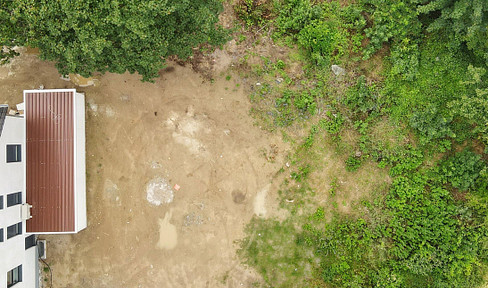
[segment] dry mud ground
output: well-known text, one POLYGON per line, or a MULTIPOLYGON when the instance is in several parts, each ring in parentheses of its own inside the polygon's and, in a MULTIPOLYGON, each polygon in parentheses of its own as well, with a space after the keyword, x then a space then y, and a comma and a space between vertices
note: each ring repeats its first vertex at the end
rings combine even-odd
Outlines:
MULTIPOLYGON (((253 120, 248 114, 250 105, 242 84, 237 88, 234 76, 229 82, 221 76, 212 84, 191 69, 170 62, 155 83, 141 83, 137 75, 123 75, 107 74, 101 77, 98 87, 78 88, 86 97, 86 141, 88 227, 77 235, 46 236, 48 259, 53 271, 53 287, 249 287, 260 278, 256 273, 242 266, 236 255, 236 241, 244 236, 243 226, 256 214, 267 217, 276 210, 276 188, 270 179, 281 166, 287 149, 278 136, 268 134, 252 124, 253 120), (271 148, 278 144, 278 155, 274 163, 267 162, 262 152, 271 148), (149 200, 160 205, 149 203, 147 191, 148 186, 156 193, 149 196, 149 200), (179 191, 173 188, 176 183, 180 186, 179 191)), ((23 55, 8 66, 0 67, 0 102, 14 105, 22 101, 22 90, 39 88, 72 88, 73 83, 63 81, 52 63, 39 61, 35 55, 23 55)))

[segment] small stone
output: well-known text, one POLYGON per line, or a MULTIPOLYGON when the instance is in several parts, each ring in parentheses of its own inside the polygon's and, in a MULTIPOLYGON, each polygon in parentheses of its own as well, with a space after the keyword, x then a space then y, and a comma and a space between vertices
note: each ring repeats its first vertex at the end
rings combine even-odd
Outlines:
POLYGON ((61 75, 60 79, 64 80, 65 81, 71 81, 70 77, 68 76, 70 75, 61 75))
POLYGON ((276 83, 279 84, 283 82, 284 80, 284 79, 280 77, 276 79, 276 83))
POLYGON ((120 100, 128 102, 129 100, 130 102, 130 97, 131 99, 130 95, 124 94, 120 96, 120 100))
POLYGON ((337 65, 332 65, 331 68, 334 74, 337 76, 345 75, 346 71, 345 69, 337 65))

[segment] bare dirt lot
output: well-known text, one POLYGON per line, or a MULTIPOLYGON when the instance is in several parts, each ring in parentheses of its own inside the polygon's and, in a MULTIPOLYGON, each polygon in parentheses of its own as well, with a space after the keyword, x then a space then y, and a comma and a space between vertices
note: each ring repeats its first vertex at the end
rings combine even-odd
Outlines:
MULTIPOLYGON (((282 165, 287 150, 279 136, 269 134, 253 125, 253 120, 249 115, 249 103, 243 82, 238 86, 234 79, 226 80, 224 75, 216 77, 215 82, 207 81, 188 67, 169 62, 155 83, 142 83, 137 75, 120 75, 108 74, 101 76, 98 87, 77 88, 86 95, 86 142, 88 228, 76 235, 43 237, 48 240, 48 260, 53 270, 53 287, 249 287, 260 278, 257 274, 241 265, 236 255, 236 241, 244 236, 243 228, 255 213, 265 217, 274 211, 276 184, 272 183, 272 176, 282 165), (270 162, 262 154, 271 147, 278 152, 276 161, 270 162)), ((46 88, 71 88, 73 83, 62 80, 52 63, 42 62, 34 55, 23 55, 8 66, 0 67, 0 102, 12 105, 22 102, 22 90, 35 89, 42 85, 46 88)))

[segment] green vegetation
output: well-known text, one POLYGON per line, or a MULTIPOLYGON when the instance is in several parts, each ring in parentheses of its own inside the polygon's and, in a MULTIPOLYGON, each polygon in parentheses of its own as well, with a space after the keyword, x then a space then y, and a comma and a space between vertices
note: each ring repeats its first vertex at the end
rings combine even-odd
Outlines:
MULTIPOLYGON (((247 236, 241 240, 240 257, 262 275, 266 287, 480 287, 487 278, 488 254, 488 15, 488 0, 359 0, 355 1, 271 0, 239 0, 234 5, 234 11, 243 24, 243 30, 236 37, 237 46, 253 38, 252 46, 259 45, 259 35, 264 32, 289 53, 285 56, 261 55, 249 50, 238 65, 249 70, 253 82, 251 96, 252 114, 263 129, 279 133, 295 148, 273 180, 281 182, 278 202, 286 212, 282 219, 253 219, 247 228, 247 236)), ((42 58, 55 61, 61 74, 72 72, 87 76, 94 72, 139 72, 145 81, 156 77, 167 56, 176 55, 183 59, 191 55, 194 46, 223 44, 226 35, 216 23, 223 4, 219 1, 54 1, 0 0, 0 43, 6 47, 0 53, 2 63, 14 56, 13 45, 27 45, 40 48, 42 58)), ((276 160, 265 151, 263 155, 270 161, 276 160)))
POLYGON ((358 52, 363 38, 362 34, 357 32, 364 28, 366 23, 365 19, 361 17, 360 11, 356 6, 352 5, 342 9, 338 2, 326 2, 316 6, 309 1, 289 1, 284 1, 278 5, 279 14, 275 21, 278 32, 275 38, 280 37, 285 37, 290 41, 296 41, 306 52, 310 60, 321 67, 329 65, 331 60, 337 60, 341 57, 350 52, 358 52))
POLYGON ((285 220, 255 219, 248 226, 248 237, 242 240, 240 254, 245 263, 256 268, 264 278, 263 286, 284 287, 480 287, 486 278, 488 254, 488 148, 488 126, 487 43, 488 5, 486 1, 438 1, 406 0, 396 1, 362 0, 340 5, 338 1, 283 0, 275 2, 275 9, 266 20, 277 43, 298 48, 300 56, 281 59, 287 67, 299 62, 304 66, 304 73, 298 77, 268 61, 263 70, 253 70, 261 85, 252 94, 253 114, 262 127, 271 131, 278 130, 294 145, 295 151, 288 158, 290 164, 280 170, 275 181, 282 181, 279 193, 280 206, 290 212, 285 220), (347 68, 349 73, 338 77, 329 71, 333 63, 347 68), (354 197, 348 178, 357 183, 371 183, 358 188, 362 196, 354 197), (379 62, 383 68, 378 76, 373 77, 368 69, 379 62), (273 83, 277 76, 291 81, 281 83, 273 83), (305 130, 306 136, 289 136, 305 130), (379 173, 379 168, 390 176, 379 173))
POLYGON ((273 16, 272 14, 274 10, 272 1, 266 0, 262 1, 250 0, 239 0, 234 7, 236 14, 240 19, 244 21, 245 25, 250 28, 257 26, 261 26, 265 24, 269 18, 273 16))
POLYGON ((145 1, 109 0, 105 1, 93 0, 32 1, 26 0, 1 0, 0 5, 0 44, 7 47, 0 53, 0 60, 5 61, 16 53, 10 48, 16 45, 39 47, 42 59, 54 61, 61 74, 78 73, 84 76, 89 76, 94 72, 108 72, 123 73, 127 71, 131 73, 138 72, 145 82, 157 77, 166 57, 175 55, 184 60, 193 54, 192 48, 202 44, 218 45, 224 42, 226 34, 217 25, 218 15, 222 10, 222 4, 219 0, 205 1, 201 0, 191 1, 145 1))

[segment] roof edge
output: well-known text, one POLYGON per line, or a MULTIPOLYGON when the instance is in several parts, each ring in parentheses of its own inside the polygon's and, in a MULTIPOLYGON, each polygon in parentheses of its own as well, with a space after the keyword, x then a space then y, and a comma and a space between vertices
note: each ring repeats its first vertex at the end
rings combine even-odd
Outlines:
POLYGON ((23 90, 24 95, 28 93, 40 93, 44 92, 48 93, 55 92, 71 92, 76 93, 76 89, 74 88, 64 88, 62 89, 39 89, 23 90))

